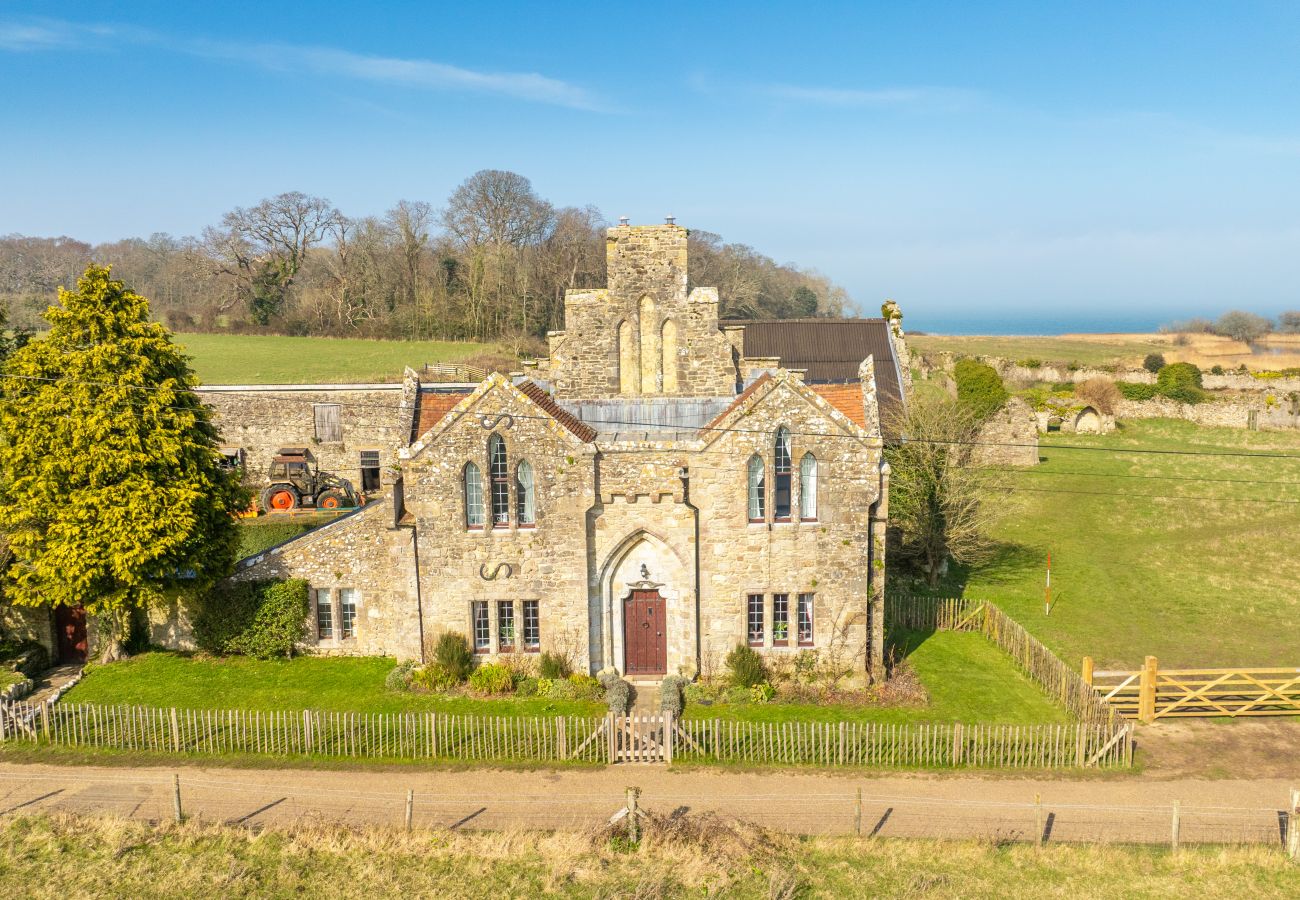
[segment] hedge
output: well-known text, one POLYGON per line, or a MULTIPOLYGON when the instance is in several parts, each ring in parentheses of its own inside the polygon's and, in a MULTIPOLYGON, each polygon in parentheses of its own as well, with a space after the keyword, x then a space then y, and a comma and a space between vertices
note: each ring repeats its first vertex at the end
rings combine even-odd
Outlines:
POLYGON ((291 579, 282 581, 222 582, 199 601, 193 623, 195 641, 201 650, 216 654, 240 654, 264 659, 279 656, 292 656, 295 646, 306 637, 309 585, 304 579, 291 579))

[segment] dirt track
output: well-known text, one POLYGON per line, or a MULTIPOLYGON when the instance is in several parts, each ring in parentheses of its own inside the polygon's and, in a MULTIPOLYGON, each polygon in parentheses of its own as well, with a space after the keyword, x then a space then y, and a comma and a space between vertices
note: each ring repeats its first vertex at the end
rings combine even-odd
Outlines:
POLYGON ((1182 841, 1280 843, 1284 834, 1282 810, 1295 779, 1223 780, 1116 778, 1077 780, 913 776, 855 777, 847 775, 675 771, 653 766, 624 766, 593 771, 444 771, 352 772, 275 769, 73 767, 0 763, 0 814, 12 815, 45 810, 162 819, 173 815, 173 772, 180 772, 182 800, 186 816, 251 825, 280 825, 308 822, 403 824, 408 789, 414 792, 413 819, 416 827, 484 828, 586 828, 606 822, 623 804, 626 786, 641 787, 641 807, 660 815, 713 811, 800 833, 853 833, 858 822, 856 795, 862 790, 861 833, 888 836, 982 837, 1033 841, 1040 826, 1049 840, 1168 842, 1173 800, 1181 801, 1182 841), (1042 813, 1033 803, 1042 796, 1042 813))

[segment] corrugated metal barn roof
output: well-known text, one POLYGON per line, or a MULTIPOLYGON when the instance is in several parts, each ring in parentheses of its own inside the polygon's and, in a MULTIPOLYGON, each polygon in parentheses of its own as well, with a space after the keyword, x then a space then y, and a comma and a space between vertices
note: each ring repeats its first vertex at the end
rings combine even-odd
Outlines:
POLYGON ((744 355, 748 357, 779 357, 782 368, 806 370, 805 381, 810 384, 845 384, 857 382, 860 363, 869 355, 873 357, 882 421, 888 421, 893 411, 902 405, 900 375, 889 336, 888 323, 882 318, 833 319, 829 318, 804 318, 783 320, 727 320, 722 325, 744 327, 744 355))

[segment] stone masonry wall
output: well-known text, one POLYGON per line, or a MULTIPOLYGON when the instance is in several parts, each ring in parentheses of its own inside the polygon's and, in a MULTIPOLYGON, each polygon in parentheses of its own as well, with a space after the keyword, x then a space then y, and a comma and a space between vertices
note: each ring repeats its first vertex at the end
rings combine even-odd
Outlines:
POLYGON ((1038 464, 1038 423, 1033 411, 1025 401, 1013 397, 985 421, 976 438, 976 445, 972 450, 972 461, 975 465, 988 466, 1032 466, 1038 464))
POLYGON ((539 376, 552 382, 557 399, 585 399, 617 396, 621 393, 690 396, 728 396, 736 391, 737 361, 733 342, 718 327, 718 295, 715 288, 697 288, 687 293, 687 229, 676 225, 618 226, 607 230, 608 288, 565 292, 565 331, 550 334, 550 360, 539 365, 539 376), (621 367, 634 369, 633 388, 624 389, 627 379, 620 377, 621 367), (671 340, 664 328, 676 329, 671 340))
POLYGON ((521 627, 521 601, 539 600, 541 649, 570 653, 579 672, 589 669, 587 512, 595 503, 595 447, 579 440, 511 385, 494 375, 463 403, 465 410, 452 413, 428 433, 427 444, 414 444, 402 465, 406 508, 421 532, 420 567, 427 636, 449 630, 472 636, 471 603, 487 600, 492 626, 492 659, 497 653, 497 601, 514 601, 517 630, 521 627), (503 528, 491 527, 488 442, 494 432, 504 439, 508 461, 511 525, 503 528), (486 527, 471 530, 466 524, 462 484, 466 463, 475 462, 483 474, 488 516, 486 527), (518 527, 515 473, 519 461, 526 459, 534 470, 537 521, 534 527, 518 527), (482 427, 482 416, 495 425, 491 430, 482 427), (514 420, 496 420, 501 414, 514 415, 514 420))
MULTIPOLYGON (((308 646, 316 652, 335 655, 389 655, 404 659, 420 659, 420 606, 415 577, 415 534, 410 527, 394 527, 390 503, 376 502, 339 520, 241 562, 233 578, 244 580, 303 578, 311 585, 313 609, 309 615, 308 646), (334 620, 336 638, 325 640, 317 638, 315 606, 317 592, 328 592, 335 603, 340 588, 352 588, 358 591, 355 636, 349 639, 339 638, 337 608, 334 620)), ((429 537, 421 533, 419 551, 423 553, 429 537)))
POLYGON ((873 657, 883 645, 882 596, 876 597, 872 574, 877 562, 883 571, 883 555, 873 555, 871 514, 881 495, 882 446, 879 437, 865 437, 825 405, 817 403, 794 380, 782 372, 768 389, 757 392, 743 406, 732 425, 736 430, 717 433, 701 450, 691 468, 690 501, 700 510, 701 628, 702 667, 707 674, 718 674, 726 653, 746 638, 746 596, 754 592, 766 596, 765 652, 779 657, 796 652, 796 603, 799 592, 814 593, 814 647, 825 660, 833 660, 860 678, 882 661, 873 657), (793 468, 790 523, 773 521, 774 437, 780 426, 790 429, 793 468), (764 461, 768 489, 767 522, 748 522, 746 465, 754 452, 764 461), (818 497, 816 522, 799 521, 799 463, 808 451, 817 456, 818 497), (781 645, 772 636, 772 593, 788 593, 790 605, 790 638, 781 645))
POLYGON ((398 446, 405 446, 410 437, 411 413, 404 401, 404 385, 396 384, 389 387, 324 387, 305 390, 288 386, 251 386, 235 388, 208 386, 197 391, 204 403, 212 408, 222 446, 241 448, 246 482, 256 489, 266 483, 266 472, 276 451, 281 447, 302 446, 311 449, 322 469, 351 480, 356 490, 361 491, 360 453, 364 450, 379 451, 382 482, 390 484, 398 446), (315 404, 338 404, 342 440, 323 442, 316 439, 315 404))

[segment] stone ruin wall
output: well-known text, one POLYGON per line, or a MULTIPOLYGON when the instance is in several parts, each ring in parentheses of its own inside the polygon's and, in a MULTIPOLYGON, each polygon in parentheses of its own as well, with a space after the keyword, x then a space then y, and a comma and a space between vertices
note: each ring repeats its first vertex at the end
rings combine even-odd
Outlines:
POLYGON ((214 425, 219 429, 221 447, 239 447, 243 452, 245 483, 256 490, 267 483, 267 471, 276 452, 282 447, 300 446, 309 448, 318 460, 321 469, 348 479, 361 491, 360 451, 379 451, 382 483, 386 486, 392 483, 398 448, 410 441, 411 417, 406 389, 399 384, 392 388, 328 387, 306 390, 275 386, 241 388, 236 390, 198 389, 199 398, 212 409, 214 425), (338 404, 342 440, 324 442, 316 440, 315 404, 338 404))
POLYGON ((983 466, 1033 466, 1039 463, 1038 443, 1039 429, 1038 420, 1034 412, 1025 401, 1014 397, 987 418, 978 433, 971 456, 972 464, 983 466))

